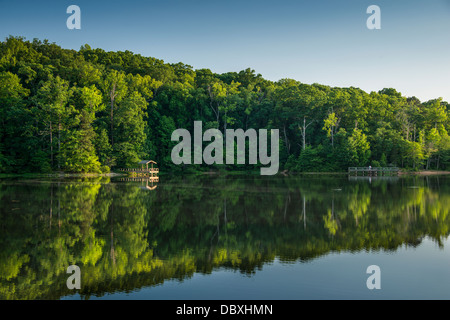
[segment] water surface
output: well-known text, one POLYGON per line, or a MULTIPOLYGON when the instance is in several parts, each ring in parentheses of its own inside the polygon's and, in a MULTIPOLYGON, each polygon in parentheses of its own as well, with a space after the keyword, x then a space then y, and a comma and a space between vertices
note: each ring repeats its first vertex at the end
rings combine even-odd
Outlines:
POLYGON ((447 176, 354 178, 339 176, 272 177, 250 176, 212 176, 162 177, 154 190, 149 182, 107 178, 85 179, 0 179, 0 299, 392 299, 450 299, 450 263, 449 240, 450 180, 447 176), (81 290, 69 290, 66 285, 68 265, 77 264, 81 270, 81 290), (381 290, 368 290, 366 268, 377 264, 381 270, 381 290))

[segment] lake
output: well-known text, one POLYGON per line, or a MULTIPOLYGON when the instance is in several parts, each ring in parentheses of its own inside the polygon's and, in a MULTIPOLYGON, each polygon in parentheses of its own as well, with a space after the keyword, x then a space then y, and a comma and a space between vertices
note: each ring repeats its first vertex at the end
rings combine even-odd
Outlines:
POLYGON ((345 175, 263 176, 200 176, 161 177, 158 184, 139 180, 103 177, 95 178, 0 179, 0 299, 289 299, 450 299, 450 245, 448 237, 450 230, 450 176, 350 177, 345 175), (81 289, 69 290, 66 284, 69 275, 66 271, 69 265, 79 265, 81 289), (378 289, 368 289, 367 280, 372 276, 366 269, 373 265, 379 266, 378 289))

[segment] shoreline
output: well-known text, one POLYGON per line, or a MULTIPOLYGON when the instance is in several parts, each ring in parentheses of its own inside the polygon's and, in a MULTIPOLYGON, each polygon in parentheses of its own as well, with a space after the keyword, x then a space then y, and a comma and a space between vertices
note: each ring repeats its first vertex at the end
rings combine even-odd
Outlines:
POLYGON ((103 174, 95 173, 26 173, 22 174, 10 173, 0 174, 0 179, 3 178, 32 177, 39 178, 45 177, 48 178, 56 178, 77 177, 81 177, 79 178, 86 177, 90 178, 99 177, 111 177, 126 176, 126 174, 123 174, 111 172, 109 173, 101 173, 103 174))
POLYGON ((421 170, 423 171, 419 171, 415 172, 414 171, 408 172, 399 171, 399 175, 419 175, 423 176, 436 175, 446 175, 450 174, 450 171, 445 171, 427 170, 421 170))
MULTIPOLYGON (((55 173, 45 174, 41 173, 7 174, 0 174, 0 178, 33 177, 63 178, 76 177, 84 177, 88 178, 101 177, 114 177, 129 176, 125 173, 121 173, 112 172, 108 173, 104 173, 100 174, 96 173, 55 173)), ((420 171, 399 171, 397 176, 406 176, 410 175, 421 176, 444 175, 450 175, 450 171, 436 170, 424 170, 420 171)), ((289 172, 285 170, 277 173, 275 176, 290 176, 313 175, 319 175, 323 176, 328 175, 345 175, 349 173, 345 171, 339 172, 289 172)), ((216 176, 225 174, 226 175, 260 175, 256 173, 232 171, 227 172, 219 171, 206 171, 204 172, 196 172, 185 174, 175 174, 176 176, 191 175, 199 175, 216 176)))

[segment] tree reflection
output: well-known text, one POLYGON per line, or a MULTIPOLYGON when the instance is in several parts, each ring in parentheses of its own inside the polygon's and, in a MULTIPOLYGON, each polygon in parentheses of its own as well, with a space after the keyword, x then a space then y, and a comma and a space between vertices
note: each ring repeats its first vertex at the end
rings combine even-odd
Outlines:
POLYGON ((276 257, 282 261, 306 261, 333 251, 394 250, 403 244, 417 246, 426 235, 440 245, 449 232, 450 184, 441 178, 404 178, 395 180, 347 181, 346 177, 295 178, 291 177, 192 177, 167 178, 153 191, 143 189, 140 183, 113 181, 103 178, 83 180, 35 181, 0 181, 0 299, 55 299, 74 293, 66 288, 66 268, 72 264, 79 265, 82 271, 82 298, 120 291, 127 292, 141 287, 157 285, 169 279, 183 280, 196 272, 209 273, 219 267, 235 269, 247 274, 252 274, 276 257))

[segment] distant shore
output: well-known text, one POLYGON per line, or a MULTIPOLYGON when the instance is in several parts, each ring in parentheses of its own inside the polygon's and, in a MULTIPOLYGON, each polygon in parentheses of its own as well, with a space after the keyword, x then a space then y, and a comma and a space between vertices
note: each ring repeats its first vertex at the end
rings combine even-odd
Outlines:
MULTIPOLYGON (((69 178, 72 177, 88 178, 101 177, 114 177, 127 176, 127 173, 118 173, 114 172, 98 174, 100 173, 64 173, 61 172, 57 173, 50 173, 46 174, 40 173, 12 174, 0 174, 0 178, 29 177, 69 178)), ((434 170, 424 170, 420 171, 399 171, 398 176, 412 175, 426 176, 437 175, 449 175, 450 171, 434 170)), ((200 175, 208 175, 212 176, 225 174, 226 175, 258 175, 260 174, 255 172, 233 171, 207 171, 203 172, 199 172, 185 173, 189 175, 195 174, 200 175)), ((309 175, 344 175, 348 173, 346 171, 338 172, 289 172, 285 170, 280 172, 276 175, 288 176, 309 175)), ((177 175, 185 175, 183 174, 174 174, 177 175)), ((166 174, 162 173, 160 174, 164 175, 166 174)))
POLYGON ((47 176, 54 177, 110 177, 125 176, 128 174, 111 172, 109 173, 101 173, 103 174, 95 173, 61 173, 47 174, 47 176))
POLYGON ((400 170, 399 175, 425 175, 423 176, 432 175, 445 175, 450 174, 450 171, 446 171, 430 170, 424 170, 422 171, 416 171, 418 172, 410 171, 401 171, 400 170))
POLYGON ((111 177, 126 176, 126 174, 124 174, 111 172, 109 173, 101 173, 103 174, 97 173, 26 173, 20 174, 12 173, 0 174, 0 178, 4 178, 25 177, 43 177, 54 178, 77 177, 85 177, 89 178, 98 177, 111 177))

